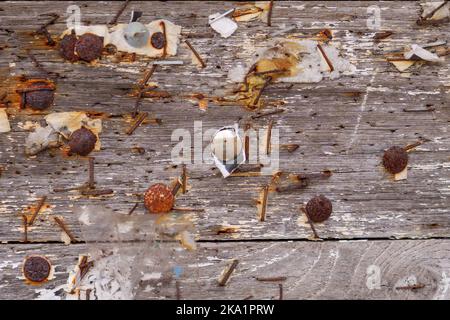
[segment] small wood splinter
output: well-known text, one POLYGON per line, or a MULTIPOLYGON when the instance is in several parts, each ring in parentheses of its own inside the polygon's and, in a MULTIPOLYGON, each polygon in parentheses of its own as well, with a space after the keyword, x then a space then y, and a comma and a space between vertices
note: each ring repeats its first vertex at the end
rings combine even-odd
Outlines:
POLYGON ((188 46, 194 55, 201 65, 201 68, 205 68, 206 67, 206 63, 204 61, 200 56, 193 46, 192 46, 188 40, 185 40, 186 45, 188 46))
POLYGON ((47 198, 47 196, 43 196, 39 201, 37 206, 33 214, 29 220, 28 225, 31 226, 32 226, 36 218, 38 213, 39 213, 43 206, 47 198))
POLYGON ((224 270, 218 280, 218 285, 221 286, 225 286, 234 270, 235 270, 239 262, 238 259, 233 259, 232 263, 225 269, 224 270))
POLYGON ((54 217, 54 219, 55 221, 62 230, 69 238, 71 242, 72 243, 76 243, 78 242, 71 232, 70 231, 66 225, 63 220, 57 217, 54 217))

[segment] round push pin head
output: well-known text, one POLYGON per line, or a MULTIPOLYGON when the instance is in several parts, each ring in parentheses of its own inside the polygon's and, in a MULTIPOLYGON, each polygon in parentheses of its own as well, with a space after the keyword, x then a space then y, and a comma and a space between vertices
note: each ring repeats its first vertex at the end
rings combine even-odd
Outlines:
POLYGON ((123 32, 124 39, 125 39, 128 44, 129 45, 137 48, 145 46, 148 41, 149 36, 149 32, 148 30, 142 23, 138 22, 130 22, 126 27, 123 32))
POLYGON ((151 213, 165 213, 169 212, 172 208, 174 204, 174 196, 171 190, 163 184, 159 183, 153 185, 149 188, 147 190, 144 195, 144 202, 145 206, 149 211, 151 213))
POLYGON ((40 256, 31 256, 26 258, 23 267, 23 273, 25 278, 30 281, 35 282, 44 282, 49 277, 51 270, 51 265, 49 261, 45 258, 40 256))
POLYGON ((73 154, 77 154, 81 156, 87 156, 95 147, 96 141, 97 143, 97 138, 95 134, 90 130, 84 127, 79 128, 81 129, 76 130, 71 134, 70 139, 68 144, 69 148, 69 155, 73 154))
POLYGON ((399 173, 405 169, 407 165, 408 161, 408 155, 405 149, 397 146, 394 146, 385 151, 383 158, 383 165, 387 171, 393 174, 399 173))
POLYGON ((324 221, 328 219, 332 212, 332 204, 330 200, 322 195, 318 195, 320 196, 316 196, 309 200, 306 206, 306 211, 310 219, 314 222, 319 223, 324 221))
POLYGON ((80 36, 77 41, 75 45, 75 50, 79 58, 85 61, 90 62, 96 59, 100 58, 103 50, 103 37, 89 33, 87 33, 80 36))

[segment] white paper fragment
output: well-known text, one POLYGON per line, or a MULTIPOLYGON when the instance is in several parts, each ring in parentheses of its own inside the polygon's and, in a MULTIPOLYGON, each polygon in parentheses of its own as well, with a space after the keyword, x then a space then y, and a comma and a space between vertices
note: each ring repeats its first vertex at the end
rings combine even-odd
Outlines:
POLYGON ((410 49, 409 51, 405 51, 404 54, 405 59, 411 59, 412 57, 416 57, 426 61, 435 62, 442 62, 445 60, 444 59, 429 51, 423 48, 416 44, 412 44, 410 49))
MULTIPOLYGON (((157 49, 152 46, 150 40, 144 47, 133 47, 128 44, 124 37, 124 31, 128 24, 118 24, 110 29, 105 25, 83 26, 81 25, 74 28, 75 32, 77 36, 87 33, 92 33, 104 38, 103 42, 104 46, 111 44, 115 46, 118 51, 138 54, 150 57, 159 57, 163 56, 163 49, 157 49)), ((164 23, 167 41, 166 48, 166 52, 168 56, 175 56, 177 53, 177 47, 179 43, 179 39, 181 32, 181 27, 176 25, 169 21, 161 19, 153 21, 144 26, 149 30, 149 34, 150 38, 155 32, 164 32, 161 23, 164 23)), ((72 29, 68 29, 63 33, 61 37, 71 33, 72 29)))
POLYGON ((390 62, 401 72, 405 71, 406 70, 414 64, 415 64, 416 61, 412 60, 391 60, 390 62))
POLYGON ((11 131, 11 129, 7 114, 5 110, 4 109, 0 109, 0 133, 5 133, 11 131))
POLYGON ((25 141, 25 153, 28 155, 35 155, 40 152, 50 147, 56 147, 60 145, 60 140, 59 135, 51 126, 41 127, 39 124, 34 131, 29 134, 25 141))
POLYGON ((237 23, 230 19, 231 18, 224 17, 217 19, 221 14, 217 13, 209 16, 209 20, 210 26, 224 38, 228 38, 229 37, 236 31, 238 27, 237 23))
POLYGON ((239 83, 244 81, 245 76, 247 72, 247 71, 243 64, 238 64, 234 66, 228 71, 228 79, 235 83, 239 83))
POLYGON ((96 144, 94 150, 98 151, 101 147, 100 140, 98 136, 102 129, 102 123, 101 119, 92 119, 87 116, 85 112, 58 112, 56 113, 51 113, 45 117, 46 122, 58 133, 62 135, 65 139, 69 139, 71 134, 82 127, 85 127, 93 132, 97 137, 96 144))
POLYGON ((407 178, 407 167, 404 167, 406 168, 402 171, 396 174, 394 174, 394 179, 395 181, 406 180, 407 178))
MULTIPOLYGON (((256 51, 255 58, 252 64, 262 59, 285 59, 287 54, 298 58, 299 62, 295 68, 297 72, 295 75, 277 78, 274 82, 301 83, 316 83, 321 81, 325 78, 336 79, 343 75, 350 75, 356 73, 356 67, 341 55, 339 49, 339 43, 336 42, 327 44, 321 44, 322 47, 333 66, 334 69, 331 73, 327 63, 317 46, 319 42, 315 40, 304 39, 300 40, 293 40, 275 39, 273 45, 265 48, 261 48, 256 51)), ((241 74, 240 68, 236 66, 229 71, 228 75, 228 79, 234 82, 241 82, 244 80, 241 74)))

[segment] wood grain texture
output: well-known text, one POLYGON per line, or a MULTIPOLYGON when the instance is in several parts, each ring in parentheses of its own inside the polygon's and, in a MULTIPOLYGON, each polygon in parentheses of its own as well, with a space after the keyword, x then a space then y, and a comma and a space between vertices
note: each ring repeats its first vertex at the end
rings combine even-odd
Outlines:
MULTIPOLYGON (((304 34, 314 34, 325 27, 334 30, 333 42, 341 42, 343 55, 358 67, 355 75, 313 84, 276 84, 268 86, 261 98, 271 104, 281 104, 285 112, 253 121, 255 129, 264 128, 271 118, 280 131, 280 144, 295 143, 301 145, 294 153, 280 151, 280 170, 296 172, 318 172, 325 169, 334 171, 330 179, 313 183, 304 189, 289 193, 270 194, 265 222, 259 222, 254 200, 271 177, 231 177, 224 180, 213 164, 203 165, 187 164, 189 191, 177 197, 176 206, 204 208, 205 212, 188 213, 196 225, 197 239, 224 255, 249 257, 239 268, 254 270, 248 264, 265 265, 263 261, 288 256, 283 275, 288 277, 285 288, 285 298, 435 298, 443 271, 448 275, 448 238, 450 234, 450 140, 448 130, 450 119, 450 70, 448 62, 412 67, 408 74, 401 74, 383 58, 383 53, 400 50, 410 43, 423 44, 437 40, 450 42, 449 23, 438 26, 416 26, 421 9, 417 1, 275 2, 271 27, 260 21, 241 23, 233 36, 224 40, 207 25, 207 16, 236 6, 233 2, 191 2, 187 10, 185 2, 130 2, 118 22, 127 22, 132 9, 144 11, 141 21, 148 22, 162 17, 182 26, 182 39, 187 38, 205 60, 207 67, 200 70, 191 64, 190 49, 181 44, 176 60, 184 60, 184 66, 159 66, 151 79, 172 97, 158 100, 145 98, 140 110, 162 120, 162 125, 143 124, 130 136, 124 134, 129 125, 121 116, 132 112, 135 100, 129 92, 142 77, 150 60, 138 57, 135 62, 115 62, 104 56, 96 66, 64 62, 55 49, 46 46, 42 38, 31 33, 48 20, 42 13, 57 13, 63 17, 48 29, 55 39, 66 28, 64 15, 69 4, 79 4, 84 24, 104 24, 112 19, 122 3, 115 2, 79 2, 38 2, 0 2, 0 93, 7 92, 12 103, 8 109, 12 132, 0 134, 0 242, 0 261, 19 261, 15 254, 39 249, 53 254, 61 270, 54 283, 62 284, 66 277, 66 266, 73 265, 84 245, 60 246, 60 231, 49 216, 62 216, 76 239, 82 239, 75 212, 78 207, 87 204, 98 204, 126 214, 150 184, 169 181, 181 174, 181 167, 171 164, 170 151, 177 142, 170 139, 174 129, 183 128, 193 132, 194 121, 202 121, 204 130, 228 125, 254 114, 238 106, 218 106, 211 102, 205 113, 185 97, 195 92, 210 96, 221 96, 237 87, 227 79, 228 71, 237 63, 250 64, 257 48, 267 45, 266 35, 296 24, 304 34), (32 158, 25 157, 24 142, 28 132, 22 128, 26 121, 39 121, 48 112, 80 110, 104 114, 101 151, 94 154, 97 186, 114 189, 113 196, 95 199, 78 196, 78 192, 52 193, 53 187, 71 187, 88 181, 88 160, 63 158, 58 151, 43 152, 32 158), (63 75, 57 82, 55 105, 44 113, 18 112, 15 90, 20 74, 32 78, 42 75, 25 53, 28 48, 46 69, 63 75), (395 182, 380 167, 383 151, 393 145, 404 146, 420 138, 431 139, 409 154, 408 180, 395 182), (325 243, 287 242, 309 239, 313 234, 298 208, 316 194, 324 194, 334 202, 331 219, 315 227, 325 243), (45 194, 47 205, 28 232, 29 245, 15 244, 23 240, 22 215, 45 194), (383 265, 387 276, 381 290, 368 290, 364 285, 366 268, 374 259, 383 265), (375 32, 367 27, 367 8, 377 4, 381 10, 381 31, 392 30, 394 34, 378 43, 373 40, 375 32), (392 282, 406 274, 408 270, 430 283, 424 289, 392 291, 392 282), (238 226, 237 232, 217 234, 216 228, 222 225, 238 226), (403 112, 404 108, 422 108, 435 107, 435 112, 403 112), (211 243, 207 241, 267 240, 268 242, 211 243), (132 153, 133 146, 145 148, 144 154, 132 153), (346 239, 369 239, 365 242, 335 242, 346 239), (380 241, 376 239, 417 239, 440 239, 380 241), (339 258, 328 257, 339 251, 339 258), (299 256, 288 254, 300 250, 299 256)), ((182 290, 194 298, 224 298, 253 295, 262 298, 271 298, 278 294, 277 284, 249 282, 247 293, 232 279, 225 289, 209 287, 208 291, 182 283, 182 290)), ((15 269, 3 276, 1 298, 15 297, 37 298, 35 291, 18 284, 15 269)), ((217 265, 205 271, 204 281, 209 282, 224 267, 217 265)), ((171 297, 175 290, 166 292, 146 297, 171 297)), ((144 214, 144 207, 140 204, 134 214, 144 214)), ((247 282, 255 274, 246 272, 247 282)))
MULTIPOLYGON (((243 299, 251 295, 256 299, 278 299, 278 282, 267 282, 257 281, 256 277, 287 277, 283 282, 284 299, 450 299, 450 293, 450 254, 448 248, 450 244, 448 240, 388 240, 384 241, 269 242, 259 243, 236 242, 230 243, 201 243, 193 258, 190 254, 189 259, 181 257, 175 262, 184 271, 179 278, 182 299, 243 299), (218 286, 217 279, 229 261, 235 258, 240 261, 225 287, 218 286), (411 290, 397 288, 404 286, 402 280, 413 277, 423 288, 411 290), (372 285, 373 267, 378 267, 380 276, 379 287, 372 285)), ((17 245, 8 244, 1 246, 0 253, 4 258, 1 264, 0 286, 3 299, 11 298, 15 299, 66 298, 64 291, 69 271, 76 264, 79 254, 86 253, 85 245, 47 245, 43 244, 17 245), (21 264, 25 256, 33 254, 46 255, 55 267, 55 278, 42 286, 29 286, 19 279, 21 275, 21 264)), ((175 299, 176 289, 171 267, 154 279, 142 282, 139 299, 175 299)))

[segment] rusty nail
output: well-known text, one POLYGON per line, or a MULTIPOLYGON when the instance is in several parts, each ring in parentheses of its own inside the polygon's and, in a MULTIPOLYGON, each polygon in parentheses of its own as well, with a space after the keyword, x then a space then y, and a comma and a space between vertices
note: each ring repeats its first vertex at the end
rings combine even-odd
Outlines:
POLYGON ((206 66, 205 62, 204 61, 200 56, 198 53, 190 43, 188 40, 185 40, 185 42, 187 45, 191 50, 200 63, 202 68, 205 68, 206 66))
POLYGON ((139 203, 136 203, 128 213, 128 215, 131 215, 135 210, 138 206, 139 203))
POLYGON ((279 287, 279 300, 283 300, 283 286, 280 282, 279 287))
POLYGON ((130 135, 138 128, 148 115, 148 113, 146 112, 142 112, 132 126, 127 130, 126 134, 129 135, 130 135))
POLYGON ((74 243, 78 242, 68 228, 65 224, 63 220, 57 217, 54 217, 55 222, 58 224, 58 225, 68 237, 69 237, 71 242, 74 243))
POLYGON ((305 208, 302 207, 301 210, 305 215, 307 219, 307 221, 310 226, 314 236, 314 238, 319 239, 320 239, 319 235, 318 235, 313 222, 312 222, 310 217, 308 213, 305 208))
POLYGON ((28 243, 28 224, 27 217, 26 215, 22 215, 23 224, 24 230, 24 243, 28 243))
POLYGON ((164 40, 163 53, 163 57, 166 57, 167 53, 167 40, 166 27, 164 21, 162 21, 161 20, 160 25, 162 28, 162 32, 164 36, 164 40))
POLYGON ((47 196, 43 196, 39 201, 37 206, 33 214, 30 219, 28 224, 29 226, 33 225, 33 224, 35 220, 37 215, 41 209, 45 202, 47 198, 47 196))
POLYGON ((265 222, 267 204, 268 196, 268 192, 269 188, 270 187, 266 186, 261 190, 262 195, 261 196, 261 208, 259 217, 259 221, 263 222, 264 220, 265 222))
POLYGON ((264 83, 261 88, 258 92, 258 93, 255 99, 252 103, 251 105, 256 107, 257 106, 262 94, 262 93, 269 83, 270 83, 272 79, 273 78, 269 76, 264 83))
POLYGON ((116 14, 113 18, 109 23, 111 25, 112 25, 116 24, 119 18, 122 14, 126 8, 130 0, 126 0, 122 5, 116 14))
POLYGON ((271 144, 272 130, 274 121, 271 119, 269 122, 267 130, 266 138, 266 142, 265 151, 266 155, 269 155, 271 152, 271 144))
POLYGON ((408 161, 408 155, 405 148, 394 146, 386 150, 383 156, 382 163, 385 169, 389 172, 393 174, 399 173, 405 169, 407 165, 408 161))
POLYGON ((174 207, 173 206, 172 211, 187 212, 205 212, 205 209, 201 208, 197 208, 183 207, 174 207))
POLYGON ((330 200, 323 195, 319 195, 314 197, 310 199, 306 205, 306 209, 307 214, 312 221, 316 223, 322 222, 328 219, 332 212, 332 204, 330 200))
POLYGON ((181 300, 181 294, 180 285, 178 280, 177 279, 175 283, 176 285, 176 300, 181 300))
POLYGON ((317 48, 319 49, 327 64, 330 70, 330 72, 333 72, 334 70, 334 68, 331 62, 326 54, 324 50, 320 44, 317 44, 317 48))
POLYGON ((258 281, 267 282, 265 281, 270 282, 276 281, 275 282, 281 281, 285 281, 287 278, 283 276, 278 276, 280 277, 256 277, 256 280, 258 281))
POLYGON ((272 12, 273 10, 274 0, 270 0, 268 11, 267 22, 267 24, 270 28, 271 26, 272 12))
POLYGON ((182 193, 185 194, 187 190, 187 179, 186 164, 183 164, 182 167, 182 175, 181 179, 182 187, 182 193))
POLYGON ((234 270, 235 270, 239 262, 239 260, 237 259, 233 259, 231 264, 227 266, 219 278, 218 283, 219 286, 225 286, 234 270))
POLYGON ((115 192, 111 189, 105 189, 101 190, 82 190, 81 194, 85 196, 99 196, 112 194, 115 192))

